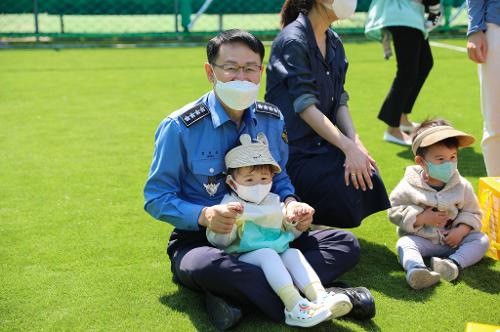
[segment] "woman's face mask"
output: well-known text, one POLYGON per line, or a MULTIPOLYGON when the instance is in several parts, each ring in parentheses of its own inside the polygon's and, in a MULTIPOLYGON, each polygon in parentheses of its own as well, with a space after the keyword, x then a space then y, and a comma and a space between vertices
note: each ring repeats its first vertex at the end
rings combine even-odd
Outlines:
POLYGON ((330 8, 335 12, 335 14, 339 20, 341 19, 345 19, 351 17, 355 12, 355 11, 357 4, 357 0, 334 0, 332 4, 331 2, 330 8))
POLYGON ((216 81, 214 89, 217 95, 223 103, 233 110, 243 111, 249 107, 256 102, 259 92, 260 87, 260 83, 256 84, 249 81, 245 81, 235 80, 226 82, 222 82, 216 78, 214 71, 215 82, 216 81))
POLYGON ((258 204, 261 203, 264 198, 268 195, 270 191, 272 186, 272 182, 265 184, 259 184, 248 186, 237 183, 232 177, 233 176, 229 175, 228 176, 227 182, 240 198, 246 201, 258 204))
POLYGON ((441 181, 447 184, 453 175, 457 168, 457 163, 450 161, 444 162, 440 164, 435 164, 424 159, 424 161, 428 169, 428 175, 433 178, 441 181))

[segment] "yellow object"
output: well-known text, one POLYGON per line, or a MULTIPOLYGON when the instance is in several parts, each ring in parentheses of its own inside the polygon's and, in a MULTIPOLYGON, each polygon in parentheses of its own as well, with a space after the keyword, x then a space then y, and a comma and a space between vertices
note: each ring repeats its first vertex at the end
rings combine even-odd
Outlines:
POLYGON ((496 326, 478 323, 470 322, 466 324, 466 328, 465 332, 500 332, 500 326, 496 326))
POLYGON ((484 177, 479 179, 479 190, 478 188, 480 206, 483 214, 482 223, 482 230, 488 237, 490 241, 490 246, 486 256, 488 256, 498 260, 500 259, 500 177, 484 177))

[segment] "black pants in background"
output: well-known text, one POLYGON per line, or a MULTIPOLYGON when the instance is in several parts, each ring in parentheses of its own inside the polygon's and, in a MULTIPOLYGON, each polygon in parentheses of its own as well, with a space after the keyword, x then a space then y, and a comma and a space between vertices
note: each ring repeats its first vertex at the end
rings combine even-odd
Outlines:
POLYGON ((399 127, 401 115, 411 113, 413 106, 420 91, 433 65, 433 59, 428 39, 424 39, 423 33, 417 29, 406 27, 387 27, 392 34, 397 64, 397 73, 392 85, 379 113, 378 118, 383 121, 389 126, 394 127, 399 127))

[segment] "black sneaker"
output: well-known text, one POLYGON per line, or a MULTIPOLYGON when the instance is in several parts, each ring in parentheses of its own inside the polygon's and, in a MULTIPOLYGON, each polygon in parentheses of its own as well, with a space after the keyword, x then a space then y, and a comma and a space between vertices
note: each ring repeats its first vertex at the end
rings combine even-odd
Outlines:
POLYGON ((237 325, 241 319, 242 315, 241 309, 223 298, 207 292, 205 297, 206 303, 206 307, 209 319, 214 326, 219 330, 227 330, 237 325))
POLYGON ((336 293, 342 293, 348 296, 353 306, 352 310, 346 315, 343 317, 348 317, 359 320, 368 320, 374 317, 376 313, 375 304, 374 298, 368 289, 364 287, 343 288, 335 287, 330 287, 325 290, 336 293))

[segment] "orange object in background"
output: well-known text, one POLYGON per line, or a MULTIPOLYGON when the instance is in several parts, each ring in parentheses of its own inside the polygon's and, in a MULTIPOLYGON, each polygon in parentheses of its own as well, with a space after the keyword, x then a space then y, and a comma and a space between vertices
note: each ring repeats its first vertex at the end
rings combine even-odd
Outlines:
POLYGON ((466 327, 465 332, 500 332, 500 326, 496 326, 478 323, 470 322, 466 324, 466 327))
POLYGON ((482 230, 488 237, 490 241, 490 246, 486 254, 488 256, 498 260, 500 259, 500 177, 484 177, 479 179, 478 197, 483 215, 482 222, 482 230))

